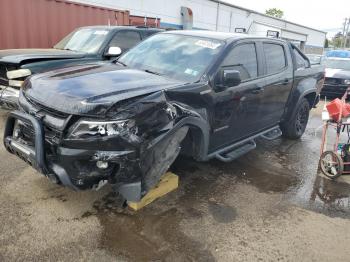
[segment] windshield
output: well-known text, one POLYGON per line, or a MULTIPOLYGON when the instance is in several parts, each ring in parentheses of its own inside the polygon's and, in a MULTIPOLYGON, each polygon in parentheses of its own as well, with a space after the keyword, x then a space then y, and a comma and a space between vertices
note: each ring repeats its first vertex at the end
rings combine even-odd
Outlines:
POLYGON ((96 53, 100 49, 108 34, 110 30, 100 29, 84 28, 73 32, 67 36, 53 47, 57 49, 68 50, 83 52, 88 53, 96 53))
POLYGON ((200 79, 201 76, 219 52, 224 44, 223 42, 213 39, 204 38, 172 34, 166 33, 168 34, 159 34, 152 36, 123 55, 118 61, 129 67, 146 71, 156 74, 163 75, 176 79, 183 80, 187 82, 194 82, 200 79))
POLYGON ((339 69, 345 70, 349 70, 350 72, 350 59, 339 60, 333 59, 327 59, 325 62, 326 68, 339 69))

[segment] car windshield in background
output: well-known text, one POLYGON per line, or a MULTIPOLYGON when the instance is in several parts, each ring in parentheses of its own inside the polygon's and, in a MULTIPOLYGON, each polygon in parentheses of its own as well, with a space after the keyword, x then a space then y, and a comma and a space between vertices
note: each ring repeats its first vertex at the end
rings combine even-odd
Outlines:
POLYGON ((81 29, 73 32, 67 36, 53 47, 57 49, 68 50, 83 52, 88 53, 96 53, 100 49, 108 34, 110 30, 102 29, 96 29, 84 28, 86 29, 81 29))
POLYGON ((326 59, 325 63, 326 67, 326 68, 339 69, 346 70, 350 71, 350 59, 326 59))
POLYGON ((322 61, 322 56, 320 55, 307 54, 306 56, 307 56, 311 64, 320 64, 322 61))
POLYGON ((131 68, 147 71, 151 73, 162 75, 172 78, 192 82, 199 80, 201 76, 213 60, 214 60, 224 44, 224 42, 213 39, 179 35, 166 33, 152 36, 123 55, 118 61, 131 68))

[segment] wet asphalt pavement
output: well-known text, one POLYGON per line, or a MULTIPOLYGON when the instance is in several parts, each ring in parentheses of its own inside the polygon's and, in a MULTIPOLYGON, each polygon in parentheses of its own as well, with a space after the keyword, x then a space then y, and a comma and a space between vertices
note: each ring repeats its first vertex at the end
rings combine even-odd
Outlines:
MULTIPOLYGON (((135 261, 333 261, 350 261, 350 177, 343 176, 336 181, 331 181, 318 174, 317 169, 321 137, 320 120, 321 107, 313 111, 305 135, 298 141, 279 139, 271 141, 258 140, 258 148, 233 163, 224 163, 214 160, 207 163, 197 163, 190 159, 179 158, 171 168, 180 178, 180 185, 178 189, 136 213, 122 208, 118 199, 108 186, 97 191, 74 192, 53 184, 19 159, 0 148, 0 261, 135 261)), ((2 129, 6 114, 2 112, 0 124, 2 129)))

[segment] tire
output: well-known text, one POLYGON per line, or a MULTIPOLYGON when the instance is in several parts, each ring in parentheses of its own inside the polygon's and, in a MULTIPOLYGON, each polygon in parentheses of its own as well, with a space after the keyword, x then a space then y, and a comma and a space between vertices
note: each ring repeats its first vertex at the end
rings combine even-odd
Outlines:
POLYGON ((309 117, 310 107, 308 100, 304 97, 301 102, 299 104, 294 114, 288 119, 281 123, 280 127, 282 131, 282 136, 286 138, 293 139, 299 139, 303 134, 306 128, 308 121, 309 117))
POLYGON ((319 165, 321 170, 323 174, 329 178, 334 179, 342 175, 342 174, 344 170, 344 164, 342 158, 337 154, 332 151, 326 151, 324 152, 323 152, 320 158, 319 165))

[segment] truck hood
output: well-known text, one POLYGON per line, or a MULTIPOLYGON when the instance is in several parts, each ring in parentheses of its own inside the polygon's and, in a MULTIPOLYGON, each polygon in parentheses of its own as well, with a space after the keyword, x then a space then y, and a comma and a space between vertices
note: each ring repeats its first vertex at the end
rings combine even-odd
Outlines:
POLYGON ((348 79, 350 79, 350 71, 346 70, 338 69, 326 68, 325 71, 325 77, 330 78, 348 79))
POLYGON ((4 63, 19 64, 25 63, 26 60, 31 60, 31 61, 35 60, 39 61, 55 59, 60 59, 81 58, 85 57, 85 53, 78 52, 66 50, 52 49, 9 49, 7 50, 0 50, 0 63, 4 63))
POLYGON ((111 106, 120 101, 158 91, 175 87, 183 84, 182 82, 138 70, 128 68, 111 63, 98 63, 94 64, 82 65, 35 75, 28 79, 23 89, 23 95, 28 99, 34 102, 58 111, 69 114, 97 116, 105 113, 111 106))

